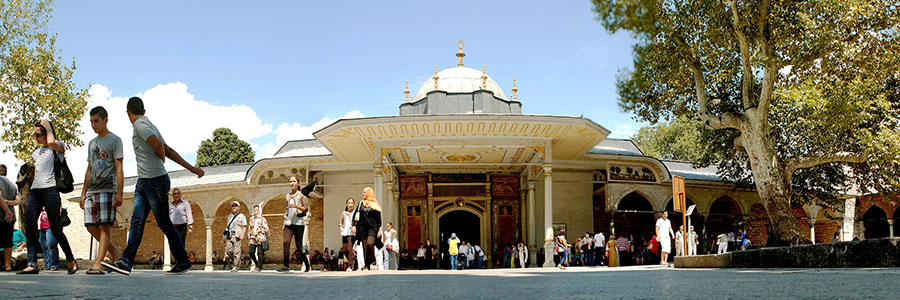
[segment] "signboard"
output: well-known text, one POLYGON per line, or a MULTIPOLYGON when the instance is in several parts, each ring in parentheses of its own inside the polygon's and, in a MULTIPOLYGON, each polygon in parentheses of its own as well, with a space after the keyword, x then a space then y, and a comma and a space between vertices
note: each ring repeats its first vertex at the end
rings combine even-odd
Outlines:
POLYGON ((675 211, 685 211, 685 187, 684 178, 680 176, 674 175, 672 177, 673 199, 673 206, 675 211))

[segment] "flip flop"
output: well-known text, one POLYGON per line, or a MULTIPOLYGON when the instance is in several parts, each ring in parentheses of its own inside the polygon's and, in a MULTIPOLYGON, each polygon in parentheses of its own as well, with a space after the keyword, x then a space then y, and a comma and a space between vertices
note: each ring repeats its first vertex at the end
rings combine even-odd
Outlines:
POLYGON ((96 269, 92 268, 85 272, 85 274, 92 275, 105 275, 106 273, 100 269, 96 269))

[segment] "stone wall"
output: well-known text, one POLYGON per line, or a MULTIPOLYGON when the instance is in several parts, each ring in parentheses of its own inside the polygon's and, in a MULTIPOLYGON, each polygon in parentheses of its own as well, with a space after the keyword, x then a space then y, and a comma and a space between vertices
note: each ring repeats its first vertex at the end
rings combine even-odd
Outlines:
POLYGON ((733 252, 719 255, 705 255, 675 258, 675 267, 680 268, 846 268, 869 268, 900 267, 900 238, 882 238, 869 240, 784 247, 775 247, 733 252))

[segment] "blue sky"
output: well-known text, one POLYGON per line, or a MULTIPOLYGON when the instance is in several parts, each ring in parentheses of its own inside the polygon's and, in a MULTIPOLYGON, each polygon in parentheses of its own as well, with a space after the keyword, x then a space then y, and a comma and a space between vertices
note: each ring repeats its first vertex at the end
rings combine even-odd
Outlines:
MULTIPOLYGON (((181 105, 171 101, 165 108, 148 104, 148 117, 156 122, 172 123, 161 127, 164 136, 181 134, 180 128, 206 131, 189 137, 209 136, 212 130, 196 124, 222 122, 221 117, 201 115, 216 106, 233 114, 226 127, 245 127, 249 129, 232 128, 255 146, 260 158, 271 154, 285 139, 300 138, 342 116, 373 116, 396 115, 403 100, 403 81, 409 81, 412 94, 432 75, 435 64, 440 69, 456 66, 456 40, 465 39, 466 65, 474 68, 486 64, 488 73, 509 94, 515 77, 525 114, 582 115, 614 132, 612 137, 629 137, 640 125, 616 105, 615 76, 620 69, 630 67, 632 38, 625 34, 609 35, 596 20, 589 1, 447 1, 436 3, 421 1, 312 1, 308 2, 182 1, 58 1, 50 25, 59 34, 57 44, 63 57, 76 59, 75 82, 81 87, 90 88, 96 98, 91 104, 120 103, 132 95, 155 94, 207 106, 183 106, 194 110, 174 117, 170 112, 181 105)), ((196 146, 185 142, 179 150, 192 162, 196 146)), ((118 135, 130 138, 130 126, 118 135)))

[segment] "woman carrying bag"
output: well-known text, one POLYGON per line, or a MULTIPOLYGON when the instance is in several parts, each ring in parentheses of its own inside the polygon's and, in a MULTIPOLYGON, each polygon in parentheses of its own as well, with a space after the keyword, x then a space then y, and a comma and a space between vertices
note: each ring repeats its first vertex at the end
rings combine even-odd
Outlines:
POLYGON ((57 180, 54 170, 57 159, 64 163, 65 144, 56 140, 54 126, 47 120, 43 120, 33 125, 34 137, 41 146, 32 153, 35 163, 35 169, 34 180, 27 200, 26 213, 26 241, 28 257, 28 267, 16 274, 38 274, 39 270, 37 266, 37 253, 42 250, 38 235, 38 219, 42 209, 46 209, 51 231, 65 255, 68 263, 68 274, 73 274, 77 272, 77 265, 68 240, 63 231, 60 222, 61 200, 57 186, 57 180))

